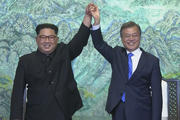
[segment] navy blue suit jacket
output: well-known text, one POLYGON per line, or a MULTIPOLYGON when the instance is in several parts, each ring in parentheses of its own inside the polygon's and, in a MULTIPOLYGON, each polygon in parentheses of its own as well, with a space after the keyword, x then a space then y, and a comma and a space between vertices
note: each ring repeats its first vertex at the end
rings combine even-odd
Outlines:
POLYGON ((162 104, 162 100, 161 79, 162 79, 160 71, 159 62, 158 58, 157 58, 149 53, 145 52, 142 48, 141 50, 142 52, 137 68, 130 79, 129 81, 128 78, 128 59, 126 49, 122 47, 117 46, 113 48, 106 43, 103 39, 101 32, 101 29, 97 29, 99 30, 91 31, 91 35, 93 40, 93 43, 95 47, 104 57, 111 64, 112 72, 112 76, 110 84, 108 96, 106 106, 106 110, 108 113, 112 113, 114 108, 118 105, 121 99, 122 93, 125 92, 126 94, 126 101, 125 105, 126 115, 127 120, 161 120, 162 104))

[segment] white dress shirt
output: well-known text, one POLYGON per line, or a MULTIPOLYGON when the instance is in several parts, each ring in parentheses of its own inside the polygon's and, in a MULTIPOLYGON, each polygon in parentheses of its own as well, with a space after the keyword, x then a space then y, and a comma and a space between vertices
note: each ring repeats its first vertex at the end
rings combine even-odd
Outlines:
POLYGON ((92 30, 96 30, 100 28, 100 24, 98 25, 93 25, 91 29, 92 30))
MULTIPOLYGON (((132 61, 132 74, 133 74, 137 67, 140 59, 140 57, 142 53, 143 52, 139 49, 141 48, 139 48, 130 53, 133 53, 133 56, 131 57, 132 61)), ((131 52, 127 51, 127 54, 131 52)))

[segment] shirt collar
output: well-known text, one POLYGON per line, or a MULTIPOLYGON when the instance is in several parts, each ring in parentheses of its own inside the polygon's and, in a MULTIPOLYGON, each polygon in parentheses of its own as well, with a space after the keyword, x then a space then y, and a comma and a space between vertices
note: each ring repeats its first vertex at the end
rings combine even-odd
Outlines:
POLYGON ((135 56, 141 53, 142 52, 139 47, 138 49, 137 47, 137 49, 131 52, 130 52, 127 50, 126 49, 127 55, 129 53, 133 53, 134 56, 135 54, 135 56))
POLYGON ((37 48, 37 55, 39 56, 43 63, 45 63, 48 58, 50 61, 51 61, 55 55, 56 53, 56 49, 51 53, 47 55, 43 53, 39 50, 37 48))

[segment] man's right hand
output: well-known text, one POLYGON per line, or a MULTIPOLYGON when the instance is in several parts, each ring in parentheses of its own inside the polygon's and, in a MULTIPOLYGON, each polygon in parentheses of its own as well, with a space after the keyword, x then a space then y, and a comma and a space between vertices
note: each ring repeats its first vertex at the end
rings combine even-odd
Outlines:
POLYGON ((100 23, 100 15, 98 7, 94 4, 92 3, 91 2, 88 6, 88 9, 90 10, 88 10, 94 19, 94 23, 93 26, 101 24, 100 23))
POLYGON ((88 27, 90 27, 92 18, 92 16, 89 10, 89 5, 86 7, 85 14, 83 21, 83 24, 88 27))

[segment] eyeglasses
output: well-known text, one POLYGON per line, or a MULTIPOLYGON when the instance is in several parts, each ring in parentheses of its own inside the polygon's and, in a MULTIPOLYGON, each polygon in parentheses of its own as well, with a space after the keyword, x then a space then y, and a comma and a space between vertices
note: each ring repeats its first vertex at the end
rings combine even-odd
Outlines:
POLYGON ((42 40, 43 41, 47 39, 51 41, 53 41, 58 37, 54 35, 45 36, 47 35, 41 35, 39 36, 40 40, 42 40))

